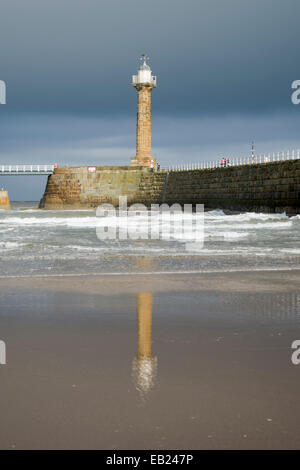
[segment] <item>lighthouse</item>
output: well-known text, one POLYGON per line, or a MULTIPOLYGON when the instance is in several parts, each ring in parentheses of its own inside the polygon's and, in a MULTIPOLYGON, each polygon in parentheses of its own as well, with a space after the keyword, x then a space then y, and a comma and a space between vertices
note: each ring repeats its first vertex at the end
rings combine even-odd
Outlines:
POLYGON ((151 93, 153 88, 156 88, 157 84, 156 76, 153 76, 150 67, 147 63, 147 57, 143 54, 141 57, 141 64, 137 72, 137 75, 132 75, 132 86, 136 88, 138 96, 137 109, 136 141, 136 156, 131 159, 131 166, 138 166, 154 168, 156 161, 151 155, 151 93))

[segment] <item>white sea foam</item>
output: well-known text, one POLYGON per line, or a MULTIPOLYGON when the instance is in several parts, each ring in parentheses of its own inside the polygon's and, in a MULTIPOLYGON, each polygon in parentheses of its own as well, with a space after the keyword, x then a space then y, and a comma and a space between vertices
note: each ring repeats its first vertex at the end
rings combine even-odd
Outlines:
POLYGON ((98 267, 110 270, 129 269, 130 260, 145 256, 154 259, 156 266, 171 269, 175 266, 188 271, 199 267, 203 270, 212 269, 226 270, 235 269, 256 269, 274 266, 274 269, 293 267, 297 266, 300 250, 299 224, 300 216, 288 218, 285 213, 279 214, 270 214, 248 213, 227 215, 221 210, 205 212, 204 219, 204 248, 193 250, 192 244, 187 253, 185 244, 188 240, 191 230, 191 225, 182 239, 176 227, 176 223, 182 221, 194 221, 202 215, 192 214, 176 214, 172 217, 173 223, 155 218, 150 218, 148 212, 140 216, 124 218, 111 215, 107 217, 96 217, 94 210, 60 211, 46 211, 25 208, 25 210, 2 212, 0 216, 0 268, 2 273, 25 272, 61 271, 90 272, 98 267), (113 239, 101 240, 97 238, 96 229, 106 227, 123 227, 127 225, 130 230, 138 229, 140 236, 138 240, 129 239, 125 240, 113 239), (160 240, 151 240, 149 230, 150 221, 160 231, 160 240), (172 232, 170 240, 164 237, 168 232, 172 232))
POLYGON ((290 247, 292 248, 286 248, 280 249, 280 252, 285 253, 296 254, 300 254, 300 248, 294 248, 290 247))
POLYGON ((214 210, 205 212, 205 216, 206 215, 210 217, 216 217, 225 216, 225 215, 224 211, 220 209, 218 209, 214 210))
POLYGON ((23 226, 29 225, 52 226, 62 226, 78 228, 93 228, 97 226, 101 226, 103 223, 100 218, 94 217, 70 217, 66 218, 60 217, 7 217, 1 221, 0 219, 0 224, 12 225, 23 226))
POLYGON ((260 213, 250 212, 235 214, 230 214, 226 215, 223 211, 216 210, 214 211, 205 212, 205 217, 208 219, 213 219, 218 222, 223 223, 240 222, 238 223, 247 222, 251 222, 255 221, 260 222, 266 222, 282 220, 287 220, 290 218, 284 213, 277 213, 279 214, 273 213, 274 214, 266 213, 260 213))
POLYGON ((213 232, 209 231, 210 232, 206 231, 205 235, 205 239, 210 240, 208 239, 213 240, 213 239, 217 240, 221 239, 228 240, 233 240, 246 238, 251 234, 248 232, 225 231, 223 232, 218 230, 213 232))
POLYGON ((9 241, 5 242, 0 242, 0 251, 16 250, 24 246, 24 243, 12 242, 8 242, 9 241))
POLYGON ((267 221, 259 221, 251 223, 237 221, 231 222, 227 220, 225 223, 219 225, 212 223, 207 224, 209 228, 214 227, 219 231, 222 226, 227 227, 234 229, 245 229, 249 230, 250 229, 254 230, 269 229, 285 229, 293 227, 293 221, 286 219, 288 220, 280 221, 281 220, 271 222, 267 221))
POLYGON ((14 231, 14 228, 12 227, 8 228, 2 227, 0 225, 0 234, 9 232, 14 231))

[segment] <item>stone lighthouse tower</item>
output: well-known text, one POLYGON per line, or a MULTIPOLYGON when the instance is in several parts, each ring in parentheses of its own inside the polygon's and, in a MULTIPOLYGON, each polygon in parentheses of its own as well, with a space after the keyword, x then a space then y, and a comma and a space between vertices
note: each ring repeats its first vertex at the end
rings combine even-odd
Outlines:
POLYGON ((136 75, 132 75, 132 85, 136 88, 138 95, 137 116, 136 139, 136 156, 131 159, 131 166, 155 167, 156 160, 151 155, 151 92, 153 88, 156 88, 156 76, 152 76, 152 71, 147 63, 147 59, 145 55, 141 55, 141 59, 142 63, 136 75))

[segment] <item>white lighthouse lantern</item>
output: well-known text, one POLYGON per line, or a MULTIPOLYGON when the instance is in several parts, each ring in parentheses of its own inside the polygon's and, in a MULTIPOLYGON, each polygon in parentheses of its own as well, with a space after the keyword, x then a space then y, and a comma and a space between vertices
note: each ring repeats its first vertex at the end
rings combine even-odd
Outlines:
POLYGON ((147 86, 156 87, 156 76, 152 76, 152 72, 147 62, 147 58, 145 54, 144 53, 141 57, 142 62, 137 72, 137 75, 133 75, 132 78, 132 85, 136 87, 137 86, 147 86))

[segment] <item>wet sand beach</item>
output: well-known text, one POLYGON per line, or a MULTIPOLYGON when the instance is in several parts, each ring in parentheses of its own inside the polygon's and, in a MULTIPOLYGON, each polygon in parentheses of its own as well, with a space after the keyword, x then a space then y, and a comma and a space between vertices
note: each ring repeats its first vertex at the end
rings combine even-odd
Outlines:
POLYGON ((0 278, 0 339, 6 342, 7 364, 0 367, 0 449, 208 449, 300 449, 299 421, 300 415, 299 379, 300 367, 291 364, 292 342, 300 337, 300 319, 299 270, 221 273, 115 274, 106 275, 0 278))

